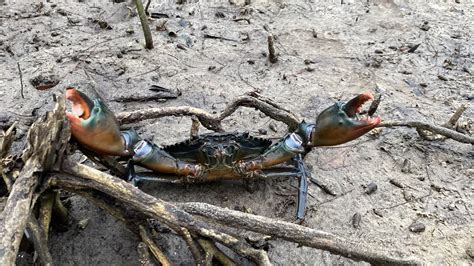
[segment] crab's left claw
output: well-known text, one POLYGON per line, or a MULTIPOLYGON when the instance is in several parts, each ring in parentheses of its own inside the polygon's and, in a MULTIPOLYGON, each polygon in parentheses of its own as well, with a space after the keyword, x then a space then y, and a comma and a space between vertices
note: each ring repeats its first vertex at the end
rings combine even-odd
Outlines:
POLYGON ((366 92, 357 96, 346 103, 339 102, 323 111, 318 117, 315 125, 312 131, 310 142, 311 146, 328 146, 341 144, 355 139, 363 135, 373 129, 381 122, 381 118, 378 116, 372 116, 375 109, 369 111, 369 115, 360 115, 362 105, 369 100, 374 100, 373 94, 366 92))
POLYGON ((125 156, 130 155, 127 143, 127 136, 120 133, 119 125, 114 115, 99 98, 92 100, 88 98, 85 94, 73 88, 68 88, 66 92, 66 99, 70 101, 72 106, 72 112, 66 112, 66 117, 70 120, 71 126, 71 132, 73 136, 80 144, 89 149, 100 154, 105 155, 125 156))

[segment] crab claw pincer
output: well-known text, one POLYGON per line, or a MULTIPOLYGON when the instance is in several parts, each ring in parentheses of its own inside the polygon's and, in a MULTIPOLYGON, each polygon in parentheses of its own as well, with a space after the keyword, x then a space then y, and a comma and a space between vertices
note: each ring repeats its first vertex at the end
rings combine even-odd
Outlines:
POLYGON ((68 88, 66 92, 66 99, 71 102, 72 112, 66 112, 66 116, 69 120, 71 125, 71 132, 73 137, 83 146, 92 151, 105 155, 125 156, 129 154, 126 143, 126 140, 120 131, 118 122, 116 118, 101 99, 97 98, 92 100, 83 93, 73 88, 68 88))
POLYGON ((339 102, 321 112, 316 121, 316 124, 311 135, 311 146, 328 146, 341 144, 355 139, 363 135, 373 129, 381 122, 381 118, 378 116, 372 116, 376 108, 371 108, 370 115, 361 115, 362 105, 369 100, 374 100, 373 94, 365 92, 348 101, 347 103, 339 102))

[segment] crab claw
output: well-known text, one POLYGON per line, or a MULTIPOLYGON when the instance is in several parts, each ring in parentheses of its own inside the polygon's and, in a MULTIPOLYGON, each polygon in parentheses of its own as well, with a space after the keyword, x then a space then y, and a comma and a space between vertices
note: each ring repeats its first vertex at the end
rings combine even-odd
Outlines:
POLYGON ((73 88, 68 88, 66 92, 66 99, 70 101, 72 106, 72 112, 66 112, 66 116, 69 120, 71 124, 71 132, 74 138, 82 145, 92 151, 105 155, 125 156, 129 154, 125 140, 120 131, 118 123, 114 115, 99 98, 92 100, 88 98, 85 94, 73 88))
MULTIPOLYGON (((381 122, 381 118, 378 116, 360 116, 363 104, 370 100, 374 100, 373 94, 366 92, 357 96, 346 103, 339 102, 321 112, 316 121, 316 124, 311 134, 311 139, 310 141, 312 146, 329 146, 341 144, 355 139, 363 135, 373 129, 381 122)), ((370 112, 371 113, 375 112, 375 109, 370 112)))

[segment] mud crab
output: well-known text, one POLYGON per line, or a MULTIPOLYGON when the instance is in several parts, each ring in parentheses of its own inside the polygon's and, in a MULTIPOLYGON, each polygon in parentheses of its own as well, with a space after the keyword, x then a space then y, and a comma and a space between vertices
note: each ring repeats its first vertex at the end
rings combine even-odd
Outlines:
POLYGON ((270 140, 251 136, 247 133, 216 133, 204 134, 183 142, 161 148, 150 141, 141 139, 133 129, 121 132, 115 115, 100 98, 91 99, 83 93, 71 87, 66 92, 66 99, 71 102, 73 112, 67 112, 66 116, 70 120, 72 136, 84 147, 99 154, 126 157, 129 162, 129 170, 128 181, 135 183, 148 180, 169 179, 172 175, 198 182, 228 179, 286 177, 299 177, 299 185, 297 219, 304 219, 308 174, 302 157, 314 147, 338 145, 355 139, 370 131, 381 122, 381 118, 373 115, 376 108, 370 108, 368 115, 360 115, 363 103, 375 99, 370 92, 363 93, 345 103, 337 102, 320 113, 314 124, 302 121, 297 129, 275 142, 270 140), (154 172, 154 176, 136 175, 134 169, 135 164, 154 172), (284 162, 293 160, 293 167, 281 166, 284 162))

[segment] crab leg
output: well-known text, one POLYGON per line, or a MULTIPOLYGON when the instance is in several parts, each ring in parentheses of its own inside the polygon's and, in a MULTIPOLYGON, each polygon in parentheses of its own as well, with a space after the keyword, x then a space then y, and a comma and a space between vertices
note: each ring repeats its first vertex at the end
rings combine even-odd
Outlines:
POLYGON ((308 178, 310 177, 310 173, 309 173, 301 155, 302 154, 300 154, 294 157, 295 166, 298 170, 299 182, 298 193, 298 197, 297 210, 296 217, 301 221, 304 219, 306 207, 306 203, 308 188, 308 178))
MULTIPOLYGON (((150 170, 160 173, 169 174, 173 174, 177 176, 192 177, 197 177, 201 176, 204 170, 204 166, 197 164, 183 161, 175 158, 171 155, 166 152, 150 142, 145 140, 142 140, 135 145, 134 150, 134 154, 131 161, 133 163, 144 167, 150 170)), ((129 180, 133 180, 134 176, 129 176, 129 180)))
POLYGON ((303 143, 303 139, 301 135, 296 132, 288 135, 278 142, 269 147, 264 153, 256 158, 249 160, 243 161, 236 163, 236 171, 245 174, 264 169, 284 162, 289 160, 297 155, 305 152, 305 146, 303 143))

